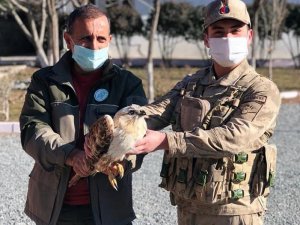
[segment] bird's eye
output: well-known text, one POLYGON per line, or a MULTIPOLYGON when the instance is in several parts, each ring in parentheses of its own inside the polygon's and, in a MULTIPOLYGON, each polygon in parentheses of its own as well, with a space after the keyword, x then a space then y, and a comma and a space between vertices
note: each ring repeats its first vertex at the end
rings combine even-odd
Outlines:
POLYGON ((129 110, 128 114, 130 115, 134 115, 135 113, 135 111, 133 110, 129 110))

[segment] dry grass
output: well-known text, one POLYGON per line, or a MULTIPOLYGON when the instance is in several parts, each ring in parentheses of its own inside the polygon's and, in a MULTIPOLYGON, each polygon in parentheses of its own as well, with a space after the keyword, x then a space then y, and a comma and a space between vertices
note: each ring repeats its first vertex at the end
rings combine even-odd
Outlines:
MULTIPOLYGON (((187 68, 155 68, 154 83, 155 81, 155 92, 156 96, 160 96, 167 92, 171 88, 180 80, 187 74, 196 72, 199 69, 195 68, 185 67, 187 68)), ((290 69, 282 69, 274 69, 274 76, 273 80, 278 86, 281 91, 286 90, 300 90, 300 70, 290 69)), ((25 91, 19 90, 12 90, 10 98, 10 121, 17 121, 24 101, 25 91)), ((37 68, 31 68, 29 67, 15 75, 17 80, 29 80, 33 72, 37 70, 37 68)), ((132 68, 131 71, 143 80, 144 87, 147 93, 147 77, 145 69, 137 68, 132 68)), ((267 76, 269 70, 262 68, 257 71, 263 75, 267 76)), ((287 103, 294 103, 290 99, 287 103)))

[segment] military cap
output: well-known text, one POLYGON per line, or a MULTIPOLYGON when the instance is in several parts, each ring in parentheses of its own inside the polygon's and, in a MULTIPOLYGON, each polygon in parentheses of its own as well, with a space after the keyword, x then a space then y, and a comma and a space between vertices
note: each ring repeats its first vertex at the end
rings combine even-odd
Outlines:
POLYGON ((250 17, 246 6, 244 2, 240 0, 214 0, 205 7, 204 14, 204 29, 205 29, 210 25, 220 20, 227 19, 234 19, 242 22, 248 25, 251 25, 250 17))

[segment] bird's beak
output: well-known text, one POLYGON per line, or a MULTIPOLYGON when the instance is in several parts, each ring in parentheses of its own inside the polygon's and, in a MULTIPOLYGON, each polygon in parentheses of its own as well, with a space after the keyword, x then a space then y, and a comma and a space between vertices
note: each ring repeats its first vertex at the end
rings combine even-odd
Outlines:
POLYGON ((142 116, 146 115, 146 112, 144 110, 140 110, 139 115, 142 116))

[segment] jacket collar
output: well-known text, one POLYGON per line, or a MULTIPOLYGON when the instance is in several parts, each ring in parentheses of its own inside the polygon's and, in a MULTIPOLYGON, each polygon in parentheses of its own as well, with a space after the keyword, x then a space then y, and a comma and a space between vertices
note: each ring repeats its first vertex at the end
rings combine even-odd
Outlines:
POLYGON ((208 74, 202 78, 201 84, 206 86, 211 85, 231 86, 235 84, 239 79, 249 71, 250 66, 248 63, 247 59, 244 59, 239 65, 226 75, 217 80, 216 79, 216 75, 214 71, 213 65, 208 68, 207 67, 206 74, 208 74))
MULTIPOLYGON (((53 71, 54 73, 52 77, 52 79, 60 83, 72 86, 72 69, 71 69, 74 62, 71 51, 67 51, 61 58, 53 67, 53 71)), ((101 74, 101 81, 105 81, 113 77, 115 73, 114 72, 113 64, 109 58, 104 64, 102 68, 103 69, 101 74)))

